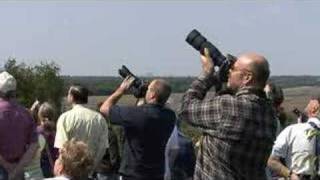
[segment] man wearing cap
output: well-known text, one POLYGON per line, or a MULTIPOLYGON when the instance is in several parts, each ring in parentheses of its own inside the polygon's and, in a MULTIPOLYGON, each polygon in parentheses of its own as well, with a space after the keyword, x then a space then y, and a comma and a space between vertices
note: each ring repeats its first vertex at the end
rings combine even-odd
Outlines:
POLYGON ((27 110, 15 101, 16 93, 16 81, 14 77, 5 71, 0 74, 0 180, 8 179, 14 179, 16 180, 23 179, 23 169, 32 158, 34 154, 38 147, 37 141, 36 126, 31 116, 27 110))
POLYGON ((319 145, 320 141, 320 119, 319 121, 320 113, 320 109, 319 98, 312 98, 306 108, 306 111, 308 118, 307 122, 294 124, 287 127, 280 133, 275 142, 272 151, 271 155, 268 161, 268 166, 279 175, 293 180, 299 179, 304 180, 320 180, 319 158, 320 154, 320 149, 319 145), (285 165, 281 164, 280 158, 285 158, 285 165))

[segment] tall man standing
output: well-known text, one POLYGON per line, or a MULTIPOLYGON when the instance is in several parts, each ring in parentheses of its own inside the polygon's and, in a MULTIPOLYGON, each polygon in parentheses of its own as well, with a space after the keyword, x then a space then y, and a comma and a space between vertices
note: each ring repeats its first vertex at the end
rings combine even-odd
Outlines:
POLYGON ((94 156, 94 165, 93 170, 96 170, 96 168, 101 161, 108 145, 108 129, 106 121, 103 116, 99 113, 83 106, 88 103, 88 90, 81 86, 76 85, 70 87, 68 93, 67 101, 72 105, 72 109, 62 114, 59 118, 57 124, 56 136, 54 146, 57 148, 61 149, 64 143, 72 139, 85 142, 87 144, 91 154, 94 156))
POLYGON ((148 87, 145 98, 146 104, 139 106, 119 106, 115 105, 121 97, 130 86, 132 82, 129 78, 126 78, 115 92, 109 97, 104 102, 100 109, 101 112, 110 118, 111 123, 117 124, 124 127, 125 140, 121 165, 120 170, 119 170, 124 180, 163 180, 164 176, 165 147, 168 140, 173 129, 176 117, 173 111, 164 107, 165 104, 171 92, 171 88, 165 80, 157 79, 152 81, 148 87))
POLYGON ((263 90, 269 75, 269 66, 267 61, 263 56, 253 53, 249 53, 239 56, 229 71, 227 86, 235 93, 232 94, 217 95, 211 98, 205 98, 207 91, 216 83, 214 75, 214 65, 212 59, 210 58, 208 50, 205 50, 205 56, 201 56, 203 70, 201 75, 192 83, 191 87, 183 97, 182 108, 179 115, 181 120, 186 120, 203 132, 200 148, 197 158, 194 180, 211 180, 215 179, 224 180, 242 179, 240 180, 266 179, 265 174, 265 169, 268 157, 271 151, 276 129, 275 114, 270 103, 267 101, 266 96, 263 90))

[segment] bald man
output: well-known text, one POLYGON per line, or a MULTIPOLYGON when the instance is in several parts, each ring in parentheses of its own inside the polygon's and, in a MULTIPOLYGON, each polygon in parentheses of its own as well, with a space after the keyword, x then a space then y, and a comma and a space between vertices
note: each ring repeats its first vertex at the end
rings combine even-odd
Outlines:
POLYGON ((123 180, 163 180, 164 177, 165 147, 173 129, 176 117, 175 113, 171 110, 164 107, 165 104, 171 93, 171 88, 167 82, 161 79, 153 80, 149 85, 145 97, 146 104, 143 104, 139 106, 117 106, 116 104, 125 92, 130 88, 131 84, 130 78, 126 78, 115 92, 105 100, 100 109, 100 112, 106 115, 112 123, 123 126, 124 128, 125 140, 122 158, 122 160, 119 171, 123 180))
POLYGON ((307 114, 308 118, 307 122, 294 124, 287 127, 280 133, 275 142, 273 147, 272 152, 268 161, 268 166, 280 176, 288 178, 292 180, 320 180, 320 174, 319 161, 316 157, 320 155, 320 150, 319 146, 320 142, 319 136, 317 134, 320 130, 320 107, 319 98, 312 98, 309 102, 305 110, 307 114), (285 164, 282 164, 280 160, 281 158, 285 159, 285 164))
POLYGON ((188 122, 202 131, 201 144, 198 153, 196 167, 194 177, 195 180, 211 180, 215 179, 224 180, 233 180, 237 179, 246 180, 266 179, 265 174, 265 169, 268 157, 270 153, 275 136, 276 128, 275 113, 263 90, 268 79, 269 75, 269 66, 267 60, 262 56, 255 53, 249 53, 239 56, 229 71, 227 87, 232 90, 232 94, 217 95, 209 98, 205 98, 207 91, 216 83, 214 75, 214 64, 206 49, 205 56, 201 56, 202 66, 203 71, 199 77, 192 83, 191 87, 185 94, 183 98, 181 110, 179 114, 179 118, 188 122))

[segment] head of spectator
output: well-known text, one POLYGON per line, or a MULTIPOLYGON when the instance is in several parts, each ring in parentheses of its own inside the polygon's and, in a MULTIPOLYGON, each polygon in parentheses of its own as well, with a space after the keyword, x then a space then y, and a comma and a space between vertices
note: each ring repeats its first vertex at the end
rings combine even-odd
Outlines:
POLYGON ((16 80, 12 75, 5 71, 0 73, 0 98, 7 99, 15 98, 16 96, 16 80))
POLYGON ((40 105, 41 105, 39 100, 36 100, 32 105, 29 110, 31 114, 31 115, 38 126, 39 124, 40 126, 40 121, 38 117, 38 113, 40 105))
POLYGON ((40 122, 40 125, 43 126, 44 130, 49 131, 55 131, 56 113, 55 109, 52 104, 48 103, 49 102, 45 102, 41 104, 38 111, 38 118, 40 122))
POLYGON ((81 141, 76 141, 73 139, 71 140, 66 142, 60 150, 58 159, 55 162, 54 168, 54 172, 55 176, 64 176, 72 180, 76 180, 87 179, 90 171, 91 171, 93 163, 93 160, 89 152, 88 146, 83 142, 81 141))
POLYGON ((269 82, 270 83, 267 83, 264 89, 264 90, 266 93, 267 98, 270 99, 274 107, 278 114, 281 110, 281 104, 282 104, 284 100, 284 96, 283 91, 281 87, 269 82))
POLYGON ((320 107, 319 98, 311 98, 307 106, 306 105, 305 111, 308 117, 309 118, 313 117, 320 118, 320 107))
POLYGON ((231 68, 230 67, 227 86, 231 89, 235 91, 236 91, 245 87, 250 87, 258 89, 264 89, 264 88, 269 77, 270 72, 269 69, 269 65, 265 57, 262 56, 254 53, 245 53, 247 54, 240 55, 235 62, 231 68))
POLYGON ((162 106, 164 106, 168 99, 171 93, 171 88, 170 86, 165 80, 161 79, 155 79, 149 84, 148 89, 146 93, 145 99, 146 103, 151 104, 158 104, 162 106))
POLYGON ((88 97, 89 93, 88 89, 79 85, 73 85, 69 88, 68 92, 68 96, 67 99, 68 103, 73 104, 86 104, 88 101, 88 97))
POLYGON ((279 106, 283 103, 284 99, 284 96, 283 91, 281 87, 269 82, 270 83, 267 83, 264 89, 268 98, 273 101, 274 106, 278 107, 279 106))

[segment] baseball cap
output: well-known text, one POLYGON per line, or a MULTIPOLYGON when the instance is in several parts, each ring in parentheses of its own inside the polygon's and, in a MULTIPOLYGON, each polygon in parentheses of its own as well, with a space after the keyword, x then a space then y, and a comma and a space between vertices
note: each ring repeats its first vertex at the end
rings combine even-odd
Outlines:
POLYGON ((0 90, 2 93, 6 93, 10 91, 15 91, 16 89, 16 80, 12 75, 5 71, 4 71, 0 73, 0 90))

